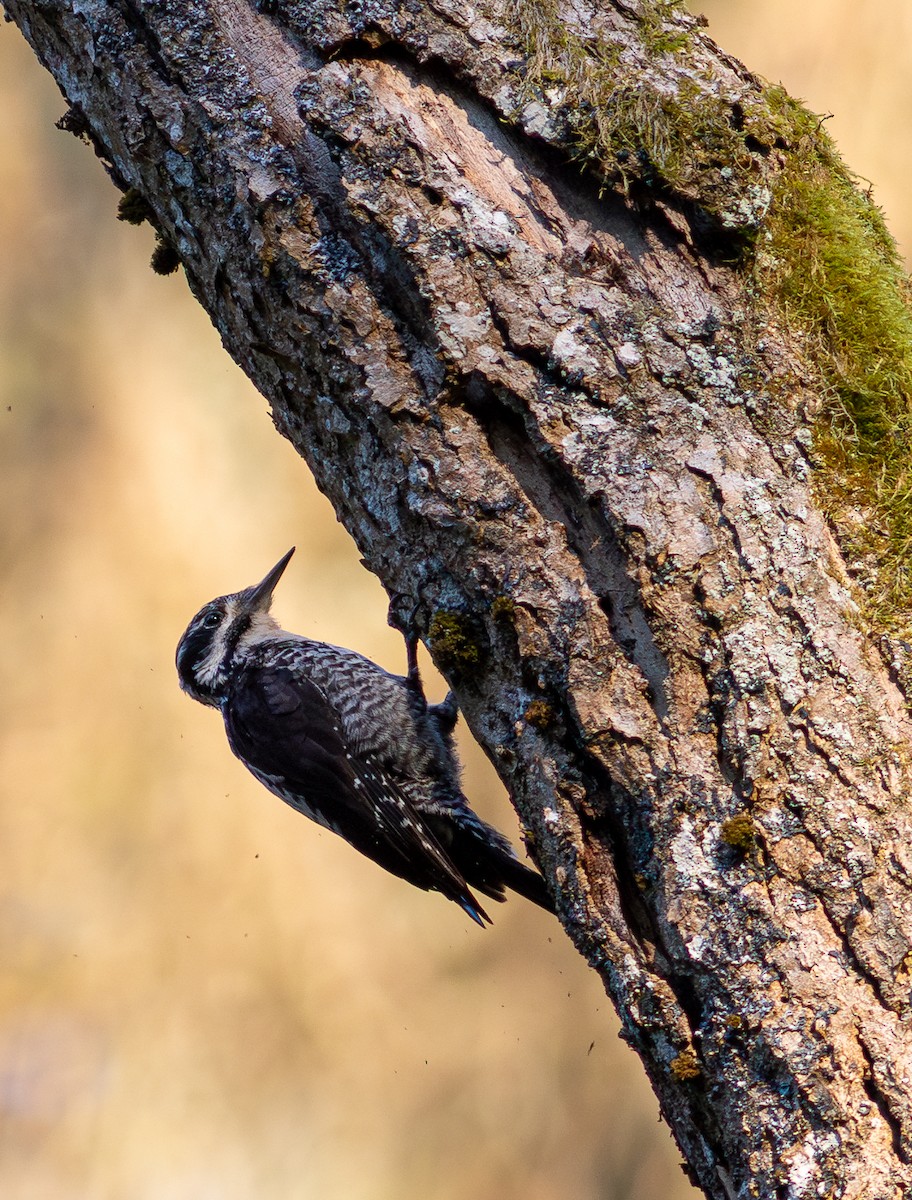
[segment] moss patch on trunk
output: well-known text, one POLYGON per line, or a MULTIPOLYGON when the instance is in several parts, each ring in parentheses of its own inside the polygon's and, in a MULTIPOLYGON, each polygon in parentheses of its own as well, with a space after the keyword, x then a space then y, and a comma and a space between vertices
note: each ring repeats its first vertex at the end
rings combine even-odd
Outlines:
POLYGON ((560 143, 608 188, 676 197, 702 214, 708 227, 730 240, 732 264, 749 276, 759 323, 768 325, 771 307, 802 347, 823 399, 812 420, 817 501, 833 526, 853 576, 862 593, 865 617, 874 629, 912 635, 912 428, 912 313, 907 275, 879 208, 842 161, 821 120, 782 90, 743 73, 725 86, 705 72, 698 18, 688 15, 679 0, 639 0, 641 35, 635 48, 606 22, 599 31, 572 27, 555 0, 513 0, 515 33, 526 57, 520 90, 524 103, 516 117, 526 130, 560 143))

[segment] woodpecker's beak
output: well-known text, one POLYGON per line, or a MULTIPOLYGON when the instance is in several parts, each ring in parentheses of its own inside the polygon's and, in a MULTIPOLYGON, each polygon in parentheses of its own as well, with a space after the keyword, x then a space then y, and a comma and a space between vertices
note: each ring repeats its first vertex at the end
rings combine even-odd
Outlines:
POLYGON ((268 611, 271 604, 273 593, 287 565, 295 551, 295 547, 292 547, 271 570, 260 583, 248 590, 247 606, 250 611, 268 611))

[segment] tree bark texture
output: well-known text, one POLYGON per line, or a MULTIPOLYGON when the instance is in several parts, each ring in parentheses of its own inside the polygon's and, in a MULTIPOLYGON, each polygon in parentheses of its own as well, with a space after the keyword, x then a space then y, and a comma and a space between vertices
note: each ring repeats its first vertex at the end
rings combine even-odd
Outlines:
MULTIPOLYGON (((451 0, 255 5, 248 0, 3 0, 58 82, 119 186, 141 192, 231 353, 269 399, 277 427, 306 458, 371 567, 414 619, 512 794, 569 934, 605 982, 695 1178, 710 1198, 900 1197, 912 1193, 911 1023, 912 831, 908 802, 910 719, 898 680, 862 631, 839 552, 813 499, 805 420, 815 401, 799 357, 778 325, 759 326, 721 240, 738 218, 695 221, 692 197, 666 195, 647 206, 585 173, 567 155, 548 96, 524 93, 520 10, 451 0)), ((682 17, 667 16, 691 32, 691 76, 738 107, 760 86, 682 17)), ((600 23, 628 58, 642 54, 643 12, 627 0, 606 0, 600 10, 567 9, 568 28, 600 23)))

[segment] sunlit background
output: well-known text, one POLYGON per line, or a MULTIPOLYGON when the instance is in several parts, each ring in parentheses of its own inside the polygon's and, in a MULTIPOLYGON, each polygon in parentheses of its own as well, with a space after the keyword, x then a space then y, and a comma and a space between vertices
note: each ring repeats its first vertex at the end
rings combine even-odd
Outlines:
MULTIPOLYGON (((173 648, 189 616, 211 595, 252 583, 293 543, 299 550, 278 592, 277 609, 286 626, 353 647, 401 670, 402 641, 385 626, 386 600, 291 449, 273 430, 263 401, 229 360, 179 274, 163 281, 147 269, 153 234, 115 222, 116 192, 87 148, 53 127, 66 105, 13 26, 0 25, 0 607, 3 636, 0 727, 0 1196, 20 1200, 676 1200, 693 1196, 637 1062, 619 1040, 611 1005, 552 920, 518 899, 497 910, 494 930, 481 933, 455 907, 394 880, 264 792, 229 754, 219 719, 177 692, 173 648)), ((912 12, 907 0, 855 3, 844 0, 720 0, 705 7, 717 41, 824 113, 854 169, 871 180, 904 247, 912 245, 909 210, 912 12)), ((467 789, 482 813, 515 835, 511 810, 483 757, 464 741, 467 789)))

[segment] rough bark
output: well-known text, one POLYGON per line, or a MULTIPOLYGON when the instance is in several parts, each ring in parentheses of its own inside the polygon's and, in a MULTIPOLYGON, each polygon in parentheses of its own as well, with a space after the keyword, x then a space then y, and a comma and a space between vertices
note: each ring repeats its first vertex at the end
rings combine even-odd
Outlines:
MULTIPOLYGON (((861 630, 838 551, 811 495, 801 363, 777 326, 757 331, 738 271, 725 265, 718 232, 699 225, 687 197, 640 205, 591 181, 561 151, 546 106, 522 96, 514 68, 524 53, 505 11, 454 0, 392 4, 255 6, 247 1, 3 0, 85 124, 118 185, 141 192, 231 353, 270 400, 277 428, 302 452, 374 571, 416 621, 513 796, 572 939, 602 977, 696 1179, 709 1197, 902 1197, 912 1188, 909 1001, 912 858, 907 790, 910 720, 899 685, 861 630)), ((739 105, 757 83, 705 38, 693 36, 694 72, 739 105)), ((595 14, 634 57, 641 47, 641 21, 624 0, 595 14)))

